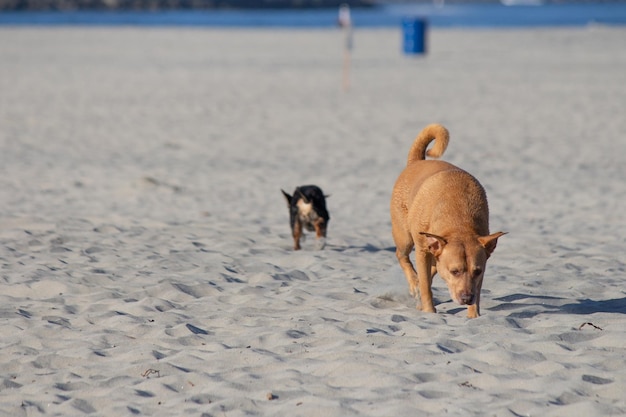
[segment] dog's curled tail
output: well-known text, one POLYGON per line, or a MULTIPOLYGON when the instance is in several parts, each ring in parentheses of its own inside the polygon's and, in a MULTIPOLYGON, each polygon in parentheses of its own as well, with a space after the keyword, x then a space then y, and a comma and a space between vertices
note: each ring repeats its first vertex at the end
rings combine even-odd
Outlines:
POLYGON ((408 156, 407 165, 408 165, 417 160, 424 160, 428 156, 432 158, 438 158, 442 156, 447 147, 449 140, 449 133, 447 129, 440 124, 430 124, 422 130, 415 140, 409 152, 408 156), (427 151, 426 150, 428 146, 434 139, 435 142, 433 147, 427 151))

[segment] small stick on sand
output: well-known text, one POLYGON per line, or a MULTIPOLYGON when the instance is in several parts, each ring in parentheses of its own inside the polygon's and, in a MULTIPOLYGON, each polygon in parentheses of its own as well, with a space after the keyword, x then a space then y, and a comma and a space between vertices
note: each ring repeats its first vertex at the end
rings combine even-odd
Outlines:
POLYGON ((578 330, 581 330, 584 326, 588 325, 593 327, 594 328, 598 330, 604 330, 601 327, 597 326, 590 322, 585 322, 579 326, 578 330))
POLYGON ((152 375, 156 375, 159 379, 160 377, 160 371, 158 370, 152 369, 148 369, 142 373, 141 376, 145 378, 149 378, 151 374, 152 375))

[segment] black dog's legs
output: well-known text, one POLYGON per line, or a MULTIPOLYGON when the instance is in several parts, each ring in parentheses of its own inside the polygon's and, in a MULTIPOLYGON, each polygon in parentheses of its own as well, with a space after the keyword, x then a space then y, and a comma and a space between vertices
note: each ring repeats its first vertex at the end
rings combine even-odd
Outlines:
POLYGON ((302 224, 297 218, 293 225, 292 233, 294 241, 294 250, 301 250, 300 241, 302 234, 302 224))

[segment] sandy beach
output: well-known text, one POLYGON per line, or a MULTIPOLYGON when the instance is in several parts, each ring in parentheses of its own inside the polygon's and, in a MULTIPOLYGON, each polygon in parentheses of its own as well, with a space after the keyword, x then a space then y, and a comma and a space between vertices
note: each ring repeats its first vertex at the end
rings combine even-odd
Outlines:
POLYGON ((343 34, 338 30, 107 28, 0 28, 0 416, 339 416, 626 416, 626 160, 626 28, 593 26, 555 29, 432 29, 425 57, 403 56, 400 29, 356 29, 348 92, 342 90, 343 34), (394 253, 388 208, 391 190, 417 132, 436 121, 450 129, 451 142, 443 158, 473 173, 488 191, 492 231, 506 230, 488 264, 481 299, 481 317, 468 321, 465 308, 453 302, 442 279, 434 278, 438 314, 418 312, 394 253), (286 205, 280 190, 313 183, 325 190, 331 218, 326 249, 316 250, 313 235, 294 253, 286 205))

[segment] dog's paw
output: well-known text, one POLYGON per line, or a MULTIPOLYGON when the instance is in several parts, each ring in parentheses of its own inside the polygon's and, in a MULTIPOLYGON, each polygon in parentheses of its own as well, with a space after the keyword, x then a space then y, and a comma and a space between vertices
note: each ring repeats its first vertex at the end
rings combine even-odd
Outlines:
POLYGON ((315 246, 317 250, 322 250, 325 248, 326 244, 326 238, 320 238, 316 240, 316 244, 315 246))
POLYGON ((433 306, 426 306, 426 307, 421 304, 421 302, 418 302, 416 308, 420 311, 430 313, 436 313, 436 308, 433 306))
POLYGON ((468 309, 467 317, 471 319, 476 318, 480 316, 477 306, 475 304, 469 306, 468 309))

